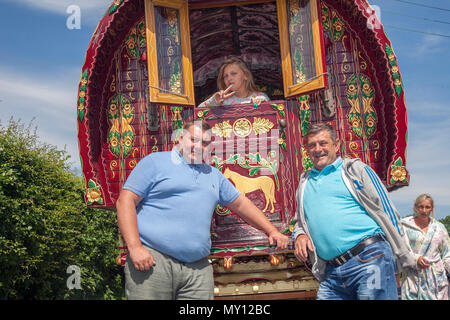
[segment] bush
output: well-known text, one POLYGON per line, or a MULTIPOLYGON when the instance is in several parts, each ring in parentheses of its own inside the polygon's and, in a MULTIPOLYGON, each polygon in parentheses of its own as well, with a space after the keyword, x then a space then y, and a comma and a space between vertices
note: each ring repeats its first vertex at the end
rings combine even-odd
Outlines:
POLYGON ((87 208, 84 202, 84 184, 82 179, 70 171, 69 157, 66 152, 48 144, 39 142, 36 130, 30 131, 31 124, 26 127, 19 121, 11 119, 7 126, 0 125, 0 299, 119 299, 123 297, 122 269, 113 262, 118 253, 118 242, 116 214, 112 212, 87 208), (69 290, 66 282, 70 275, 66 271, 71 264, 81 268, 81 289, 69 290))
POLYGON ((450 215, 449 215, 444 218, 440 220, 439 221, 444 224, 444 225, 449 233, 450 231, 450 215))

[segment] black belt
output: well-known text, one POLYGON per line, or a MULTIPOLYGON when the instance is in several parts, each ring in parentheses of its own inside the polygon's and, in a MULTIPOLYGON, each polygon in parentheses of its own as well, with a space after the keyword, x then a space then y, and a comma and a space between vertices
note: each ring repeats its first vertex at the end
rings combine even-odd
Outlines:
POLYGON ((327 261, 327 262, 336 267, 342 265, 353 257, 359 254, 364 249, 368 246, 372 244, 380 241, 384 241, 385 239, 382 235, 378 234, 376 235, 365 239, 360 242, 355 246, 341 255, 337 257, 327 261))

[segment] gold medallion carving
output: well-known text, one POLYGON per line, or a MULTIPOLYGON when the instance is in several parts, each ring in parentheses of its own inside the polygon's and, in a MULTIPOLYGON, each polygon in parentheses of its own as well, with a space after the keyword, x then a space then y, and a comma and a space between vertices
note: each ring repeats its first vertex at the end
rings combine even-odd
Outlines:
POLYGON ((233 125, 233 131, 237 137, 244 137, 249 136, 252 130, 252 125, 250 121, 244 118, 243 118, 236 120, 233 125))

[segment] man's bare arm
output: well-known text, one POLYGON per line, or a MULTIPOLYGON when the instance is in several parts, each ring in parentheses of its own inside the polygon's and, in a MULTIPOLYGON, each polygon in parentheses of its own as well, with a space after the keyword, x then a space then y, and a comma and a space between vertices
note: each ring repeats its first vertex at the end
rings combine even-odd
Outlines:
POLYGON ((148 269, 155 264, 155 262, 149 251, 144 248, 141 243, 138 230, 136 208, 137 206, 143 198, 128 190, 122 190, 116 204, 119 228, 124 239, 127 245, 130 257, 136 269, 143 271, 148 269))

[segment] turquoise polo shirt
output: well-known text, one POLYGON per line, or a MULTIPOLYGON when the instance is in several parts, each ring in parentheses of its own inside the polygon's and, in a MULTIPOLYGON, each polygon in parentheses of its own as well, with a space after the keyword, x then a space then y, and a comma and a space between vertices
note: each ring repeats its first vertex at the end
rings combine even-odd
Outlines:
POLYGON ((188 164, 175 147, 172 151, 152 153, 141 160, 130 174, 123 188, 143 197, 137 209, 137 220, 139 235, 142 243, 182 262, 194 262, 209 255, 211 246, 210 231, 212 216, 217 204, 224 206, 234 201, 240 194, 230 181, 224 177, 220 171, 207 164, 188 164))
POLYGON ((356 200, 345 185, 342 175, 342 160, 340 157, 332 164, 327 166, 320 172, 313 168, 311 172, 304 191, 303 202, 304 211, 309 231, 318 255, 325 260, 329 260, 342 254, 356 245, 364 238, 379 233, 383 234, 382 230, 376 222, 369 215, 366 211, 356 200))

